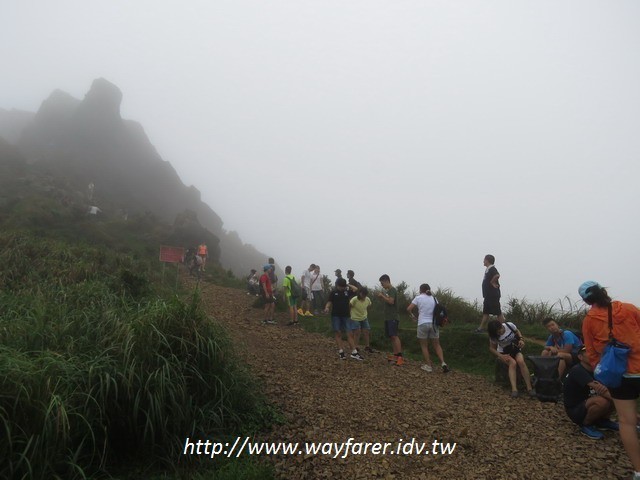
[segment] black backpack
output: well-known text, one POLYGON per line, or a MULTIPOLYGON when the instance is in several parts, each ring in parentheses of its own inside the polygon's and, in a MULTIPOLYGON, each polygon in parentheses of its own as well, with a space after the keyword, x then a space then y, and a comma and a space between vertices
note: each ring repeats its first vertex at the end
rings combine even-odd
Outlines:
POLYGON ((562 392, 562 383, 558 374, 558 367, 560 359, 554 356, 534 356, 532 355, 527 357, 532 363, 534 367, 534 373, 533 384, 536 393, 536 397, 542 402, 559 402, 562 392))
POLYGON ((289 279, 290 283, 290 293, 292 298, 296 299, 300 297, 301 295, 301 291, 300 287, 295 278, 296 277, 290 276, 292 277, 286 277, 289 279))
POLYGON ((434 297, 435 304, 433 312, 433 324, 438 328, 446 326, 449 322, 447 311, 446 307, 442 304, 438 302, 435 296, 434 297))

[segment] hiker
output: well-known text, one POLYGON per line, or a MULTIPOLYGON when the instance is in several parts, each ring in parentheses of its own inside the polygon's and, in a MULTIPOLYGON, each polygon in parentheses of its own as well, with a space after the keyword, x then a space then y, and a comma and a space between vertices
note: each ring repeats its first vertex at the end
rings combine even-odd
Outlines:
POLYGON ((362 286, 356 279, 355 281, 354 275, 355 275, 353 270, 348 270, 347 273, 347 281, 349 286, 351 287, 355 287, 355 291, 357 292, 360 288, 361 290, 362 286))
POLYGON ((300 294, 300 288, 297 283, 294 276, 291 273, 292 269, 291 266, 285 266, 285 276, 282 284, 286 301, 289 308, 290 320, 288 325, 298 325, 298 314, 296 305, 300 294))
POLYGON ((357 289, 352 285, 348 285, 353 295, 349 301, 351 309, 351 318, 350 329, 353 333, 354 340, 354 344, 357 350, 359 344, 360 334, 362 332, 364 339, 365 347, 365 351, 369 353, 375 353, 370 344, 370 332, 371 328, 368 319, 368 307, 372 304, 371 300, 368 296, 368 290, 365 286, 357 289))
POLYGON ((577 354, 583 344, 581 340, 572 331, 560 329, 558 325, 551 317, 547 317, 541 322, 550 333, 544 348, 540 355, 545 356, 557 356, 560 360, 558 366, 559 379, 563 377, 564 372, 574 365, 579 363, 577 354))
POLYGON ((259 279, 257 275, 257 271, 255 269, 251 269, 250 273, 247 277, 247 295, 259 295, 259 279))
POLYGON ((323 278, 320 272, 320 266, 316 265, 315 264, 313 272, 311 275, 310 286, 312 298, 312 303, 315 315, 319 315, 324 305, 324 295, 323 278))
POLYGON ((204 273, 206 267, 206 263, 208 256, 208 251, 207 246, 204 241, 198 246, 197 254, 202 260, 201 269, 204 273))
POLYGON ((356 348, 354 342, 353 331, 347 329, 350 318, 350 313, 349 296, 346 279, 342 278, 337 281, 334 289, 330 292, 328 301, 324 309, 325 314, 331 312, 331 319, 334 336, 338 349, 338 354, 341 360, 347 359, 343 346, 342 333, 346 331, 347 339, 347 343, 351 350, 350 358, 361 361, 364 359, 356 348))
POLYGON ((482 284, 483 304, 482 319, 480 324, 474 333, 483 333, 490 315, 495 315, 500 322, 504 323, 504 317, 501 311, 500 302, 501 295, 499 279, 500 275, 494 264, 496 258, 492 255, 488 254, 484 257, 483 264, 485 267, 485 272, 482 284))
POLYGON ((271 284, 272 290, 275 298, 276 290, 277 292, 277 287, 278 277, 275 272, 276 267, 275 266, 275 261, 271 256, 268 260, 268 263, 271 267, 268 273, 271 284))
POLYGON ((450 370, 444 359, 443 351, 439 341, 439 330, 434 321, 434 309, 436 305, 436 301, 428 284, 425 283, 420 285, 419 289, 420 293, 412 301, 406 309, 412 320, 417 321, 417 337, 419 341, 424 359, 426 363, 420 368, 427 372, 432 372, 433 368, 428 345, 428 340, 431 339, 432 345, 441 363, 441 368, 444 374, 450 371, 450 370), (418 317, 416 318, 413 311, 417 306, 418 312, 418 317))
POLYGON ((263 267, 264 274, 259 278, 260 292, 264 301, 264 317, 263 324, 277 324, 274 320, 275 300, 270 279, 268 273, 273 267, 269 264, 265 264, 263 267))
POLYGON ((524 346, 524 341, 516 326, 511 322, 507 322, 503 323, 498 320, 493 320, 488 323, 489 347, 491 353, 508 366, 508 374, 511 387, 511 397, 515 398, 518 397, 517 381, 517 368, 519 368, 525 383, 529 396, 536 396, 531 384, 530 374, 521 351, 524 346))
POLYGON ((311 285, 311 274, 316 266, 312 263, 309 267, 302 272, 301 279, 302 294, 301 301, 301 305, 297 311, 299 316, 314 316, 310 311, 311 302, 313 297, 312 298, 311 285))
POLYGON ((565 410, 570 419, 579 426, 582 433, 592 439, 601 439, 605 436, 596 428, 618 431, 618 424, 608 419, 613 410, 613 401, 606 386, 594 380, 593 375, 593 370, 586 353, 586 347, 582 346, 577 354, 578 364, 570 369, 564 382, 563 393, 565 410))
POLYGON ((618 414, 620 437, 635 471, 633 479, 640 480, 640 445, 636 430, 637 417, 636 412, 636 401, 640 395, 640 311, 635 305, 618 301, 612 301, 604 287, 594 281, 587 281, 579 286, 579 293, 581 297, 590 307, 583 321, 582 331, 589 362, 594 369, 600 360, 601 355, 612 334, 617 340, 630 346, 630 352, 627 358, 627 368, 619 387, 608 388, 618 414), (612 329, 609 328, 609 311, 611 315, 612 329))
POLYGON ((336 279, 334 283, 336 286, 338 280, 343 278, 342 276, 342 272, 340 269, 336 269, 334 272, 336 279))
POLYGON ((379 279, 381 285, 385 291, 377 293, 377 297, 383 301, 383 316, 386 336, 390 339, 392 347, 392 354, 386 358, 397 366, 402 366, 405 362, 402 351, 401 342, 398 333, 399 323, 397 309, 397 290, 392 286, 389 275, 383 274, 379 279))

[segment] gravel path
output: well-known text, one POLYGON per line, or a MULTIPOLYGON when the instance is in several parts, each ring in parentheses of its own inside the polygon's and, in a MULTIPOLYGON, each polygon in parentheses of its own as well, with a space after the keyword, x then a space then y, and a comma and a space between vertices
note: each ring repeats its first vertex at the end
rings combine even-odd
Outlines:
POLYGON ((552 477, 605 479, 630 478, 632 470, 616 433, 606 432, 605 441, 595 441, 581 435, 565 415, 562 406, 525 398, 511 399, 506 391, 479 377, 458 372, 444 373, 427 373, 419 369, 420 363, 410 361, 400 368, 387 364, 385 353, 368 355, 364 362, 338 359, 333 341, 318 334, 307 333, 302 328, 285 326, 287 318, 277 317, 279 325, 260 325, 261 311, 250 307, 254 299, 237 290, 202 284, 202 297, 209 314, 228 327, 238 346, 255 373, 264 383, 267 396, 282 409, 288 422, 263 435, 263 440, 278 442, 344 442, 352 436, 355 442, 387 442, 392 444, 385 455, 351 455, 344 459, 323 455, 277 455, 270 458, 280 478, 293 479, 444 479, 452 478, 547 479, 552 477), (403 444, 412 440, 429 443, 429 454, 389 454, 402 438, 403 444), (432 454, 433 440, 457 444, 451 455, 432 454))

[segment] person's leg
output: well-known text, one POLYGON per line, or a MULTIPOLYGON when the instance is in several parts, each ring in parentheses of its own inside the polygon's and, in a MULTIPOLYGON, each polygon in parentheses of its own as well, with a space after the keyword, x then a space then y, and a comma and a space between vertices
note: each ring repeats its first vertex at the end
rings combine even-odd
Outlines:
POLYGON ((393 352, 396 356, 400 356, 402 355, 402 351, 400 338, 396 335, 391 337, 391 340, 393 352))
POLYGON ((446 365, 446 363, 444 360, 443 351, 439 341, 439 338, 432 338, 432 344, 435 352, 441 363, 441 365, 446 365))
POLYGON ((269 319, 272 321, 274 321, 275 306, 275 302, 271 302, 270 305, 270 315, 269 319))
POLYGON ((431 361, 427 338, 420 338, 419 341, 422 353, 425 363, 431 367, 432 365, 432 361, 431 361))
POLYGON ((635 471, 640 473, 640 445, 636 428, 637 418, 636 403, 636 399, 624 400, 614 398, 613 400, 618 416, 620 437, 627 454, 635 471))
POLYGON ((352 332, 353 336, 353 340, 356 347, 358 347, 360 339, 361 331, 361 329, 359 325, 358 328, 353 330, 352 332))
POLYGON ((517 363, 512 357, 508 357, 508 359, 506 362, 508 366, 508 373, 512 394, 515 392, 518 393, 517 384, 517 363))
POLYGON ((518 353, 516 356, 516 361, 519 367, 524 380, 528 392, 532 392, 532 387, 531 383, 530 374, 522 353, 518 353))
POLYGON ((611 409, 611 402, 605 398, 600 396, 594 396, 589 398, 585 401, 585 405, 587 412, 582 423, 584 425, 592 425, 599 420, 608 419, 611 409))
POLYGON ((480 324, 476 331, 479 332, 480 332, 484 331, 487 325, 489 318, 489 314, 486 314, 484 312, 480 324))

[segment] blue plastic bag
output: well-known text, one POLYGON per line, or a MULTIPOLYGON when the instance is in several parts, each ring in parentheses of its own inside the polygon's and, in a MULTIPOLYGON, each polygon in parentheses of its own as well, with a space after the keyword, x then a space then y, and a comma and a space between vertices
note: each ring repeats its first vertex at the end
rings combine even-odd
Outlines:
POLYGON ((622 378, 627 369, 627 358, 630 351, 630 347, 623 343, 613 340, 606 345, 603 351, 600 361, 596 366, 594 370, 594 376, 595 380, 610 388, 618 388, 621 384, 622 378))

